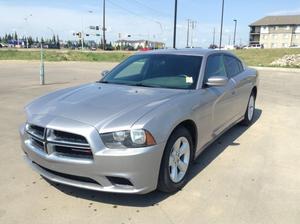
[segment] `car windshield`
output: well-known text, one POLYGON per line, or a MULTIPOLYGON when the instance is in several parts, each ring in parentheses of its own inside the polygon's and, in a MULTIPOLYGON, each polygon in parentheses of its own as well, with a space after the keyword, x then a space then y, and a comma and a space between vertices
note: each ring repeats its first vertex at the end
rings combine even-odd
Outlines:
POLYGON ((168 54, 142 54, 136 55, 130 57, 116 67, 101 80, 102 83, 107 83, 128 85, 152 87, 182 89, 192 89, 196 88, 202 60, 202 56, 173 55, 168 54))

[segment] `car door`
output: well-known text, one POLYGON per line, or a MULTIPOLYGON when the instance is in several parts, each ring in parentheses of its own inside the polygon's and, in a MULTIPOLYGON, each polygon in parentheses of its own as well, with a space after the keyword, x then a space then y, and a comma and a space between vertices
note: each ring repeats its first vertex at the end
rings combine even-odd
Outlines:
POLYGON ((235 116, 236 112, 236 105, 237 101, 235 89, 236 85, 234 80, 227 76, 227 75, 223 59, 223 54, 218 53, 208 56, 206 63, 205 73, 203 81, 204 83, 204 87, 213 97, 212 108, 211 106, 212 132, 213 136, 217 135, 221 132, 231 123, 235 116), (215 76, 224 76, 228 77, 228 81, 226 85, 222 86, 206 86, 205 84, 209 78, 215 76))
POLYGON ((242 64, 240 60, 233 56, 232 55, 224 54, 224 62, 226 70, 227 75, 235 82, 235 92, 237 100, 237 102, 234 106, 235 111, 234 112, 236 115, 237 119, 242 116, 244 115, 248 101, 251 87, 251 83, 247 79, 247 75, 246 75, 242 64))

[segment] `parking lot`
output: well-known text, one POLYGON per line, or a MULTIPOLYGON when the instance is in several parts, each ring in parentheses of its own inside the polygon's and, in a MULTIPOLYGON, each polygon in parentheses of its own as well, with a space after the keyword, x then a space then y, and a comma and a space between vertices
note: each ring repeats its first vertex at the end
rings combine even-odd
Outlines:
POLYGON ((39 62, 0 61, 0 107, 1 111, 0 122, 1 133, 0 138, 0 222, 4 224, 17 223, 119 223, 167 224, 172 223, 282 223, 293 224, 300 223, 300 141, 300 70, 274 69, 260 69, 260 84, 258 92, 257 107, 255 122, 250 128, 239 126, 234 127, 225 134, 207 149, 196 161, 192 168, 189 182, 183 190, 173 195, 166 195, 157 191, 146 195, 128 195, 112 194, 89 191, 50 183, 31 170, 22 158, 23 154, 19 144, 18 127, 24 121, 23 106, 34 98, 51 91, 88 82, 96 81, 100 76, 100 71, 111 68, 115 63, 87 63, 80 62, 46 63, 46 86, 39 86, 39 62))

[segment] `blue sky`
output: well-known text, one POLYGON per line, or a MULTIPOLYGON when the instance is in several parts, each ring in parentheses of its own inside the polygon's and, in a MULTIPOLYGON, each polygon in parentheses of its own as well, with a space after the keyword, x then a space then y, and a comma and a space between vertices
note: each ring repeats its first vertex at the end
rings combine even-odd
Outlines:
MULTIPOLYGON (((48 1, 26 0, 0 0, 0 34, 17 31, 19 34, 50 37, 53 32, 58 34, 63 39, 75 39, 72 35, 72 33, 83 29, 87 32, 92 33, 86 28, 90 25, 101 25, 102 21, 102 0, 54 0, 48 1), (28 18, 27 22, 23 18, 28 18)), ((148 39, 166 42, 169 47, 172 43, 174 0, 107 0, 107 37, 108 41, 114 41, 118 39, 119 32, 123 38, 130 33, 132 39, 148 39)), ((247 43, 249 30, 248 25, 258 19, 267 15, 275 15, 300 14, 300 0, 254 0, 250 1, 234 0, 225 0, 224 29, 224 35, 223 37, 225 44, 232 40, 234 25, 233 18, 238 19, 237 36, 237 42, 247 43)), ((221 5, 221 0, 212 0, 208 1, 200 0, 178 0, 178 26, 177 47, 184 47, 186 44, 186 39, 187 19, 191 19, 197 21, 196 27, 193 33, 193 41, 195 46, 207 47, 212 41, 212 33, 215 26, 216 30, 216 39, 219 39, 219 29, 221 5)))

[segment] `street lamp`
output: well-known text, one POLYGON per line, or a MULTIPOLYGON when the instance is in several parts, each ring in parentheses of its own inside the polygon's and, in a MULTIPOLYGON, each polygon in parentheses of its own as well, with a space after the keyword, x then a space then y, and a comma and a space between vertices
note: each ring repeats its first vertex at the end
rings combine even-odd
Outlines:
POLYGON ((106 48, 106 36, 105 38, 106 24, 105 19, 106 15, 105 14, 106 8, 105 4, 106 2, 107 1, 103 0, 103 9, 102 7, 103 13, 103 17, 102 19, 103 25, 102 29, 103 33, 103 38, 102 36, 103 40, 103 50, 107 49, 106 48))
POLYGON ((176 48, 176 33, 177 19, 177 0, 175 0, 174 16, 174 25, 173 40, 173 48, 176 48))
POLYGON ((222 0, 222 6, 221 21, 220 34, 219 49, 221 49, 222 45, 222 39, 223 27, 223 23, 224 9, 224 0, 222 0))
MULTIPOLYGON (((25 23, 27 24, 27 29, 28 27, 28 21, 29 17, 32 17, 32 14, 28 15, 28 16, 24 18, 25 23)), ((27 32, 26 36, 27 34, 26 41, 26 47, 27 49, 29 44, 28 41, 28 30, 27 32)))
POLYGON ((237 23, 237 19, 232 20, 235 22, 234 34, 233 45, 234 47, 236 43, 236 33, 237 23))
MULTIPOLYGON (((84 29, 84 17, 82 14, 81 19, 82 26, 81 37, 81 49, 83 52, 84 46, 84 34, 85 36, 84 29)), ((91 14, 94 12, 91 10, 86 11, 91 14)))

